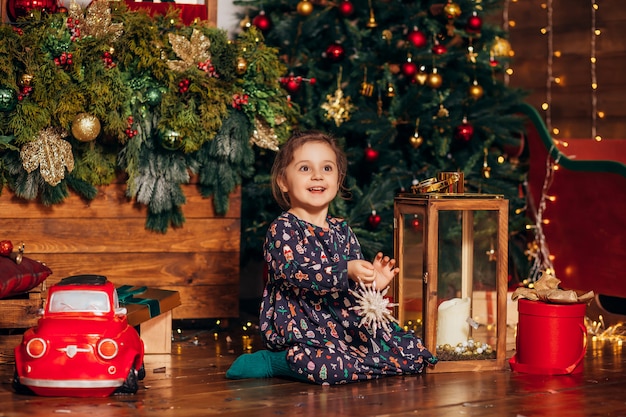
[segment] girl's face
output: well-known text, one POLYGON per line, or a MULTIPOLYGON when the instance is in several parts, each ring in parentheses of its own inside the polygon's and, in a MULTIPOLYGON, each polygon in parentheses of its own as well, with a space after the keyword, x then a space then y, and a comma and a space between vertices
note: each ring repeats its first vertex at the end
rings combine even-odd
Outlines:
POLYGON ((329 145, 323 142, 309 142, 297 149, 290 164, 286 167, 284 177, 279 177, 277 181, 281 191, 288 194, 292 210, 303 210, 308 213, 316 213, 327 208, 331 201, 336 197, 339 187, 339 179, 335 152, 329 145))

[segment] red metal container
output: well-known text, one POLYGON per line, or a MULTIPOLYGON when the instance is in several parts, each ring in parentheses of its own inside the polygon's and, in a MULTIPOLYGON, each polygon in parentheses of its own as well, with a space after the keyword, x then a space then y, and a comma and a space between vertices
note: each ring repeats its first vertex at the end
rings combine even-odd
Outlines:
POLYGON ((518 323, 515 355, 508 361, 513 371, 532 374, 555 375, 576 374, 583 372, 583 360, 586 352, 587 342, 587 332, 584 322, 586 307, 585 303, 567 304, 558 304, 520 299, 518 303, 519 318, 518 323))

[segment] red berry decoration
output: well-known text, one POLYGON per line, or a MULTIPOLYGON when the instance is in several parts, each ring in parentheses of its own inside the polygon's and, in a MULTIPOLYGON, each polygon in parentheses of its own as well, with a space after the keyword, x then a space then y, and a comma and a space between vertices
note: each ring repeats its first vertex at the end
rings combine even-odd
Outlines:
POLYGON ((481 31, 482 27, 482 18, 478 16, 477 15, 474 11, 473 15, 468 18, 466 25, 466 31, 472 33, 477 33, 481 31))
POLYGON ((423 47, 427 45, 427 38, 424 32, 421 31, 415 28, 407 35, 407 39, 416 47, 419 48, 423 47))
POLYGON ((253 25, 263 32, 267 32, 271 27, 272 23, 270 19, 265 13, 262 9, 257 16, 253 18, 252 23, 253 25))
POLYGON ((8 256, 12 253, 13 249, 13 245, 11 241, 9 240, 4 240, 0 241, 0 255, 4 256, 8 256))
POLYGON ((340 14, 345 17, 347 17, 353 14, 354 10, 354 4, 347 0, 342 0, 338 7, 340 14))
POLYGON ((183 94, 184 93, 188 91, 190 83, 190 80, 186 78, 184 79, 183 79, 178 83, 179 89, 179 93, 183 94))
POLYGON ((342 45, 338 43, 335 43, 328 46, 325 52, 327 58, 335 62, 342 60, 345 54, 345 50, 342 45))
POLYGON ((369 225, 373 228, 375 228, 380 224, 381 220, 381 216, 377 214, 376 210, 372 210, 372 212, 368 219, 368 221, 369 225))
POLYGON ((249 104, 248 103, 249 96, 246 94, 234 94, 233 97, 232 107, 239 110, 245 105, 249 104))
POLYGON ((379 155, 379 152, 371 147, 372 146, 368 145, 365 150, 364 153, 365 160, 369 162, 374 162, 378 159, 379 155))
POLYGON ((474 128, 467 120, 467 118, 463 118, 462 124, 458 126, 455 130, 455 137, 460 140, 466 142, 470 141, 472 137, 474 132, 474 128))
POLYGON ((286 82, 285 87, 289 92, 294 93, 298 92, 300 88, 301 83, 301 79, 298 79, 301 77, 289 77, 289 80, 286 82))

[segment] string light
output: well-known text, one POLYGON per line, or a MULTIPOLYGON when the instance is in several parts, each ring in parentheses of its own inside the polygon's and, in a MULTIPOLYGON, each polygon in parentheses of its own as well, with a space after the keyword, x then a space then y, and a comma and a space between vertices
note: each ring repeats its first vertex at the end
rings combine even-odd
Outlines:
MULTIPOLYGON (((503 23, 503 28, 505 32, 508 32, 510 27, 515 25, 515 23, 511 24, 509 20, 509 6, 510 0, 505 0, 503 8, 503 18, 502 16, 503 23)), ((507 60, 507 64, 505 64, 505 68, 503 78, 504 85, 507 86, 509 85, 510 77, 513 72, 509 66, 507 60)), ((515 2, 518 0, 513 0, 511 1, 515 2)))
MULTIPOLYGON (((592 105, 591 113, 592 117, 591 130, 591 137, 598 142, 602 140, 601 136, 597 134, 597 120, 598 116, 597 103, 597 92, 598 86, 596 70, 597 61, 596 50, 596 39, 601 33, 596 26, 596 12, 598 9, 598 5, 595 0, 591 0, 591 26, 590 59, 591 83, 591 107, 592 105)), ((605 115, 602 113, 601 118, 605 115)))
POLYGON ((552 96, 553 70, 554 49, 553 44, 553 0, 547 0, 547 3, 542 3, 541 7, 546 9, 547 15, 547 26, 540 30, 543 35, 547 35, 547 61, 546 94, 546 101, 543 103, 542 108, 545 112, 545 120, 547 129, 551 132, 553 131, 552 126, 551 112, 552 96))
POLYGON ((554 275, 554 267, 552 262, 555 258, 550 253, 543 230, 543 226, 550 223, 549 219, 544 219, 543 215, 548 201, 555 201, 555 199, 547 193, 554 179, 554 174, 558 167, 558 158, 552 163, 551 156, 554 147, 548 153, 546 161, 546 173, 541 192, 540 200, 536 209, 532 207, 534 214, 535 221, 534 225, 526 225, 527 230, 533 230, 537 247, 537 251, 533 255, 533 262, 530 269, 529 278, 530 282, 535 282, 541 277, 543 273, 554 275))

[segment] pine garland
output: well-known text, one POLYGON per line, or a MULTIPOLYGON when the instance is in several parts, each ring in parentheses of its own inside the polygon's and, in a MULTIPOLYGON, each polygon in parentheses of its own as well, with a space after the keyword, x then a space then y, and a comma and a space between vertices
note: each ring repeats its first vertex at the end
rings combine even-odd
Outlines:
MULTIPOLYGON (((121 177, 126 181, 128 197, 148 207, 146 228, 160 232, 184 224, 182 206, 186 203, 181 186, 197 175, 202 196, 212 197, 216 214, 228 211, 229 194, 251 173, 255 157, 253 141, 275 147, 287 139, 298 112, 278 83, 286 68, 278 59, 276 49, 265 46, 260 32, 253 28, 239 35, 235 41, 229 40, 226 32, 201 21, 184 26, 173 8, 164 16, 150 17, 145 11, 128 11, 124 3, 94 0, 85 11, 74 3, 66 13, 42 14, 38 12, 13 24, 0 26, 0 98, 7 100, 0 102, 0 185, 9 187, 19 197, 48 205, 62 203, 71 190, 87 200, 95 198, 98 186, 110 184, 121 177), (71 162, 64 173, 42 176, 42 170, 50 164, 57 166, 59 156, 52 152, 49 160, 40 160, 39 168, 28 173, 23 164, 24 145, 39 139, 43 148, 65 141, 71 145, 71 162), (257 138, 259 124, 268 129, 261 141, 257 138), (58 128, 59 138, 46 134, 48 128, 58 128)), ((41 156, 29 154, 30 159, 41 156)))

